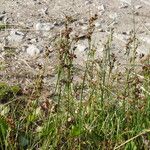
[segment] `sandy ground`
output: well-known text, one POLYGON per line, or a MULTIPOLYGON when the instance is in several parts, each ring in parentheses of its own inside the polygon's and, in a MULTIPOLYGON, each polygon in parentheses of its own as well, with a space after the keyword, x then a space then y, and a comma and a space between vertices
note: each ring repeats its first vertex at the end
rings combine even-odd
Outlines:
MULTIPOLYGON (((134 30, 139 41, 138 54, 138 58, 143 52, 145 55, 150 54, 150 0, 0 0, 0 13, 1 23, 8 23, 12 25, 11 29, 6 29, 5 31, 1 31, 0 38, 0 52, 3 53, 4 51, 4 47, 15 47, 19 53, 17 60, 20 59, 22 60, 19 65, 17 61, 13 60, 11 66, 18 66, 18 70, 25 72, 23 69, 30 70, 34 70, 36 62, 43 62, 42 57, 37 60, 32 58, 33 57, 26 56, 26 49, 31 43, 38 47, 42 52, 46 46, 51 46, 50 39, 54 36, 61 31, 64 26, 63 21, 65 15, 69 15, 76 19, 71 25, 75 31, 82 35, 85 31, 87 24, 88 19, 95 14, 99 16, 95 24, 96 28, 92 37, 92 41, 98 50, 98 56, 101 57, 101 53, 103 49, 103 45, 106 41, 109 34, 110 34, 109 29, 114 27, 114 40, 112 44, 112 52, 116 54, 118 60, 123 63, 125 62, 124 60, 125 46, 130 36, 130 33, 134 30), (39 22, 42 23, 50 23, 55 26, 50 30, 46 31, 48 35, 42 32, 37 32, 36 27, 39 22), (22 33, 18 33, 23 35, 23 38, 20 38, 22 35, 17 36, 18 39, 13 42, 9 41, 10 38, 14 38, 14 35, 11 35, 11 30, 16 30, 22 33), (25 67, 21 69, 21 67, 25 65, 25 67)), ((86 39, 78 42, 80 48, 76 50, 77 58, 77 64, 80 65, 83 60, 85 60, 84 46, 86 50, 87 43, 86 39)), ((50 63, 53 67, 55 63, 55 58, 51 57, 50 63)), ((0 58, 5 59, 2 54, 0 58)), ((16 69, 11 68, 11 72, 16 69)))

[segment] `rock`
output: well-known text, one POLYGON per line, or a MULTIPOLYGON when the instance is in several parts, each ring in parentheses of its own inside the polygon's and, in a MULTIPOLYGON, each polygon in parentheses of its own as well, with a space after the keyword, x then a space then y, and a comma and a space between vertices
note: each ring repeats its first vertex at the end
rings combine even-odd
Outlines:
POLYGON ((86 0, 85 2, 85 6, 86 5, 92 4, 92 1, 90 0, 86 0))
POLYGON ((116 20, 118 18, 118 14, 116 13, 111 13, 109 16, 109 18, 113 19, 111 20, 116 20))
POLYGON ((150 45, 150 37, 146 36, 142 36, 144 37, 138 37, 140 40, 150 45))
POLYGON ((2 11, 2 14, 6 14, 6 11, 2 11))
POLYGON ((88 29, 88 25, 84 25, 80 28, 84 31, 86 31, 88 29))
POLYGON ((136 4, 135 9, 141 9, 142 7, 142 5, 137 5, 136 4))
POLYGON ((102 12, 106 11, 105 10, 105 6, 103 4, 99 6, 98 5, 98 10, 102 12))
POLYGON ((78 24, 81 25, 85 25, 86 24, 87 25, 88 24, 88 20, 85 18, 81 18, 83 19, 79 20, 78 24))
POLYGON ((63 25, 65 23, 62 21, 57 21, 59 20, 56 21, 52 24, 56 27, 59 27, 63 25))
POLYGON ((129 5, 126 3, 121 3, 120 8, 128 8, 129 5))
POLYGON ((3 21, 6 15, 6 12, 4 11, 0 13, 0 21, 3 21))
POLYGON ((39 12, 44 15, 48 15, 48 8, 46 7, 41 9, 40 8, 39 12))
POLYGON ((76 48, 79 52, 85 52, 88 48, 86 45, 82 44, 78 44, 77 43, 76 48))
POLYGON ((50 23, 42 23, 38 22, 35 26, 35 30, 38 31, 48 31, 54 28, 54 24, 50 23))
POLYGON ((47 37, 51 34, 48 32, 54 28, 54 24, 50 23, 40 23, 40 22, 36 24, 35 27, 36 32, 39 33, 44 36, 47 37))
POLYGON ((24 37, 24 33, 21 32, 14 29, 10 31, 10 34, 7 38, 7 39, 10 44, 17 44, 21 42, 22 42, 22 41, 24 37))
POLYGON ((104 14, 105 10, 105 6, 103 5, 99 5, 101 6, 98 6, 97 10, 98 8, 98 14, 100 15, 104 14))
POLYGON ((101 28, 101 23, 97 22, 95 24, 96 29, 97 28, 101 28))
POLYGON ((140 13, 136 11, 135 10, 134 15, 138 16, 139 14, 140 13))
POLYGON ((125 4, 131 5, 131 0, 119 0, 123 3, 127 3, 125 4))
POLYGON ((5 14, 0 14, 0 21, 4 21, 3 20, 5 16, 5 14))
POLYGON ((85 39, 84 41, 80 42, 75 45, 74 50, 76 52, 74 52, 77 58, 74 60, 75 65, 76 64, 80 64, 80 66, 83 66, 85 61, 87 60, 87 54, 88 50, 87 52, 88 48, 88 42, 87 44, 85 39))
POLYGON ((101 32, 105 32, 105 30, 101 28, 99 28, 98 31, 101 32))
POLYGON ((38 40, 38 39, 39 38, 34 38, 29 41, 33 44, 34 43, 40 42, 38 40))
POLYGON ((34 45, 29 45, 27 49, 26 50, 27 54, 29 54, 31 56, 35 56, 39 54, 40 54, 40 49, 36 48, 38 47, 34 45))

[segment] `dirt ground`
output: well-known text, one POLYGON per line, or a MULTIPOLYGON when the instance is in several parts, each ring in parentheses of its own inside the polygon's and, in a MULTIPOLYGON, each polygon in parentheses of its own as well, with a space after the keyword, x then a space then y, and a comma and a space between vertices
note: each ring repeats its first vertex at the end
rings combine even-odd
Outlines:
MULTIPOLYGON (((149 17, 150 11, 149 9, 150 5, 150 1, 148 0, 91 0, 0 0, 0 14, 4 13, 5 17, 4 21, 16 26, 13 27, 16 28, 19 26, 28 27, 33 32, 34 26, 39 22, 53 22, 56 20, 61 20, 64 18, 64 14, 70 15, 74 17, 79 21, 83 20, 84 21, 94 14, 98 14, 98 19, 97 21, 105 33, 109 27, 114 26, 116 34, 116 38, 120 40, 124 37, 125 31, 127 34, 133 29, 135 23, 135 28, 140 40, 146 42, 144 45, 150 44, 149 36, 150 20, 150 15, 149 17), (133 20, 133 9, 135 14, 134 16, 135 20, 133 20), (118 34, 121 36, 117 36, 118 34)), ((58 26, 60 30, 63 26, 58 26)), ((97 35, 96 38, 100 38, 97 35)), ((144 52, 148 52, 145 49, 144 52)), ((28 38, 26 35, 25 39, 28 38)))

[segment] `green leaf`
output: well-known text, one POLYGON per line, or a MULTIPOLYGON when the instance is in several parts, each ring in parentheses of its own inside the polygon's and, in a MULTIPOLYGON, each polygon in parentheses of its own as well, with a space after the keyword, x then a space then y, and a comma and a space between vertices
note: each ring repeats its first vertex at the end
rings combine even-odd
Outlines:
POLYGON ((0 117, 0 140, 3 141, 6 137, 8 129, 8 125, 4 118, 0 117))
POLYGON ((0 115, 5 116, 9 113, 10 109, 10 107, 8 106, 0 105, 0 115))
POLYGON ((73 126, 71 130, 71 136, 79 136, 83 133, 83 129, 79 126, 73 126))
POLYGON ((132 141, 125 146, 125 150, 137 150, 137 147, 134 141, 132 141))
POLYGON ((34 114, 29 114, 28 118, 28 122, 30 122, 30 123, 35 121, 37 118, 38 117, 34 114))

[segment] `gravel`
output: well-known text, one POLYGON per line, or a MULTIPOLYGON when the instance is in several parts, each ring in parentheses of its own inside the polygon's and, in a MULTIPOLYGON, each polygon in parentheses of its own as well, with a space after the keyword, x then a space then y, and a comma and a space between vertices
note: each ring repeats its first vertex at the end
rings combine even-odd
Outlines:
MULTIPOLYGON (((56 36, 63 32, 64 26, 64 21, 65 15, 73 16, 74 20, 70 25, 73 29, 71 33, 71 37, 74 37, 75 35, 79 35, 80 39, 75 46, 75 53, 77 54, 77 58, 75 62, 77 65, 81 65, 85 61, 87 57, 88 43, 85 37, 88 27, 88 22, 89 18, 95 14, 98 14, 98 18, 95 22, 95 28, 94 32, 92 36, 92 44, 97 50, 95 55, 99 58, 103 57, 102 56, 103 47, 107 40, 110 34, 110 28, 114 28, 115 33, 113 39, 112 46, 113 44, 112 52, 116 54, 118 61, 123 62, 124 56, 125 47, 131 32, 134 30, 134 25, 133 14, 134 12, 136 34, 139 40, 138 54, 136 55, 140 55, 143 53, 146 55, 150 53, 150 20, 149 16, 150 12, 149 8, 150 4, 149 0, 0 0, 0 25, 10 24, 12 26, 9 28, 5 28, 5 30, 0 30, 0 51, 1 49, 5 50, 5 46, 11 48, 11 47, 16 48, 18 60, 23 59, 29 63, 33 64, 43 57, 46 47, 53 47, 53 41, 55 41, 56 36), (35 55, 38 59, 32 59, 35 55), (133 8, 135 9, 133 13, 133 8)), ((50 59, 50 66, 55 66, 57 61, 55 54, 55 47, 50 59)))

